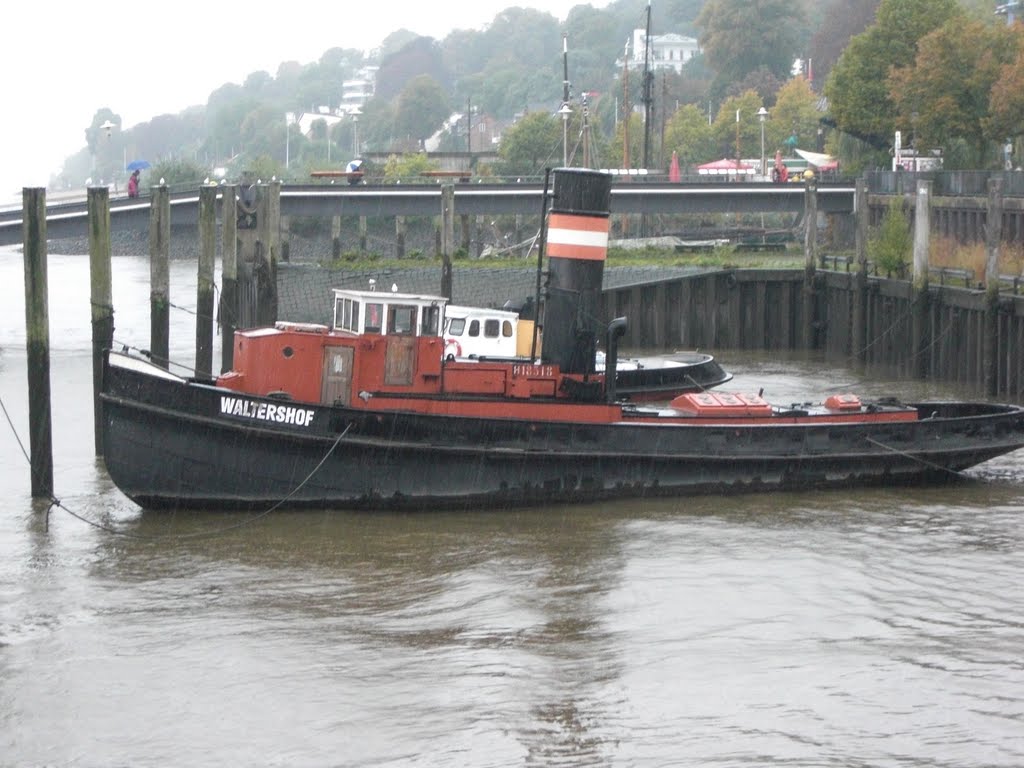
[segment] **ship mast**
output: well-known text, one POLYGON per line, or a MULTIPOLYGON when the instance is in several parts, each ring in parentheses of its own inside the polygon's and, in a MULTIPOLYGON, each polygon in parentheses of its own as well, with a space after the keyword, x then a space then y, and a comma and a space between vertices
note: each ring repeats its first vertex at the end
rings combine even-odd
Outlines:
POLYGON ((623 82, 623 158, 622 165, 623 169, 628 169, 630 165, 629 131, 630 115, 631 112, 629 98, 628 81, 629 67, 628 63, 629 59, 629 40, 627 40, 624 51, 623 82))
POLYGON ((642 87, 642 98, 644 109, 643 169, 649 168, 650 154, 650 130, 652 118, 653 102, 653 75, 650 70, 651 16, 651 2, 648 0, 645 36, 644 55, 644 71, 642 87))

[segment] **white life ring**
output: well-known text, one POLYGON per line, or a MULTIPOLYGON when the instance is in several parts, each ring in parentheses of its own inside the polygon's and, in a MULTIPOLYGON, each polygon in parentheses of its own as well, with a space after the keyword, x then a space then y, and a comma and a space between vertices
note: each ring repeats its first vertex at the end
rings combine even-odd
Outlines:
POLYGON ((450 361, 462 356, 462 349, 460 343, 455 339, 447 339, 445 342, 444 355, 445 359, 450 361))

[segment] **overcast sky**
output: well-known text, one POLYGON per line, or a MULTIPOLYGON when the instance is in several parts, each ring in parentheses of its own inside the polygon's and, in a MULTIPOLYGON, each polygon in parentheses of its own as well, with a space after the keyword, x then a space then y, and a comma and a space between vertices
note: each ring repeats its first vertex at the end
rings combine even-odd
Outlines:
POLYGON ((211 92, 227 82, 241 84, 251 72, 265 70, 274 75, 282 61, 314 62, 330 47, 373 49, 392 32, 402 28, 440 39, 453 29, 480 29, 507 7, 535 7, 564 21, 570 8, 581 3, 603 8, 608 0, 477 0, 449 5, 401 0, 381 0, 372 3, 311 0, 299 3, 228 3, 217 0, 155 0, 97 0, 89 3, 70 0, 39 0, 17 5, 18 12, 0 35, 0 65, 3 73, 5 106, 0 125, 0 202, 20 201, 22 187, 45 186, 51 174, 60 171, 64 159, 85 146, 85 132, 98 108, 109 107, 128 129, 157 115, 178 112, 187 107, 206 103, 211 92))

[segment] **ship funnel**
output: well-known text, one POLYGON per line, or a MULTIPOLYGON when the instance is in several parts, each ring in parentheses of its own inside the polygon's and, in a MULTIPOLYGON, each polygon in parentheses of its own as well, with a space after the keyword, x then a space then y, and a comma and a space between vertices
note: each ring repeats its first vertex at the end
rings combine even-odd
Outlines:
POLYGON ((565 373, 594 374, 598 339, 603 333, 604 326, 599 317, 604 266, 607 253, 612 175, 596 171, 573 168, 553 169, 552 203, 548 216, 546 246, 548 267, 543 324, 544 341, 541 358, 544 363, 557 365, 565 373))

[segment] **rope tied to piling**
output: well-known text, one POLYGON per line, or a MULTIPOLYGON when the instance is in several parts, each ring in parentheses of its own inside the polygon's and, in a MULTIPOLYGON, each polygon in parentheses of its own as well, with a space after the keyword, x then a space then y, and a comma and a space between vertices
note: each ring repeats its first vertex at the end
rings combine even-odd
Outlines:
MULTIPOLYGON (((44 530, 48 533, 50 516, 53 509, 58 508, 77 520, 98 530, 120 537, 140 540, 171 539, 179 540, 204 538, 222 535, 250 526, 278 510, 290 500, 316 475, 340 444, 354 424, 350 421, 337 436, 324 455, 303 479, 286 495, 266 509, 246 519, 231 525, 194 533, 182 534, 152 535, 140 534, 122 530, 89 519, 73 510, 52 494, 48 498, 49 503, 44 515, 44 530)), ((26 460, 31 466, 31 460, 14 425, 2 397, 0 397, 0 405, 10 429, 26 460)))

